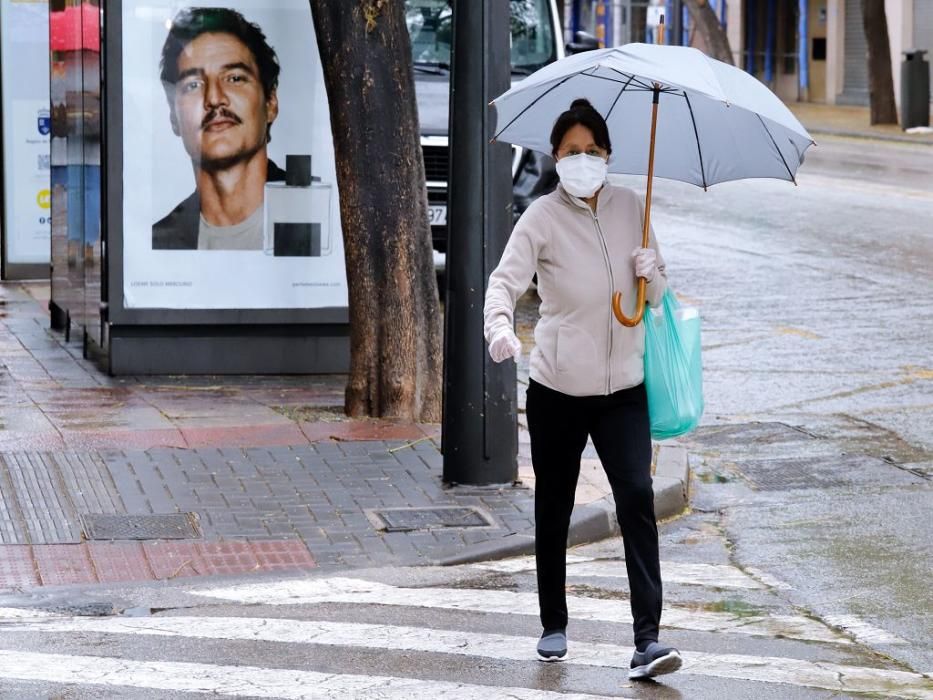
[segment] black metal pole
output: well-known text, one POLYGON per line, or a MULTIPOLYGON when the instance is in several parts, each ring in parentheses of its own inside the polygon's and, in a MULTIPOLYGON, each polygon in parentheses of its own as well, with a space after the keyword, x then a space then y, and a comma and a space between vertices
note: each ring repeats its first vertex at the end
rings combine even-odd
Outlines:
POLYGON ((517 431, 516 364, 511 360, 495 365, 488 355, 483 336, 483 305, 487 278, 498 262, 512 227, 511 151, 507 144, 489 144, 494 128, 494 115, 487 103, 510 87, 510 0, 454 0, 449 136, 450 162, 448 205, 448 247, 446 265, 444 400, 442 443, 444 480, 451 483, 478 484, 508 483, 517 479, 517 431))
POLYGON ((682 0, 673 0, 672 16, 671 20, 672 40, 670 43, 673 45, 683 45, 683 4, 682 0))

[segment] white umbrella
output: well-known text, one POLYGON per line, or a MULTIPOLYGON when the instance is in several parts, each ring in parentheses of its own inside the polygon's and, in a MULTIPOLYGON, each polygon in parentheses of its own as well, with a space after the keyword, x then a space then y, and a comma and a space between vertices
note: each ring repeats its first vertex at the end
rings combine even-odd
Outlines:
MULTIPOLYGON (((497 109, 496 139, 551 154, 549 138, 553 123, 575 98, 586 97, 606 120, 614 149, 609 162, 609 172, 648 175, 643 247, 648 245, 652 179, 654 175, 705 187, 727 181, 748 178, 773 178, 794 181, 806 149, 815 142, 791 112, 767 87, 745 71, 710 58, 695 48, 638 43, 577 54, 545 66, 490 103, 497 109)), ((644 312, 644 280, 640 279, 636 316, 630 319, 622 314, 620 294, 616 293, 613 303, 617 318, 626 325, 637 325, 644 312)))

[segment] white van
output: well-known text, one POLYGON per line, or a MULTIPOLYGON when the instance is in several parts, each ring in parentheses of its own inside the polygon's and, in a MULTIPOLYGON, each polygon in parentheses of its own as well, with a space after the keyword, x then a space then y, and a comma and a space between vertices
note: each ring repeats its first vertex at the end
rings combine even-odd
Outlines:
MULTIPOLYGON (((446 253, 447 227, 448 131, 449 89, 453 11, 451 0, 405 0, 407 24, 411 38, 420 126, 434 248, 440 253, 446 253)), ((511 14, 511 64, 513 84, 547 64, 562 58, 566 52, 555 0, 510 0, 511 14)), ((552 190, 557 181, 552 159, 539 154, 513 146, 512 169, 515 219, 519 216, 535 198, 552 190)))

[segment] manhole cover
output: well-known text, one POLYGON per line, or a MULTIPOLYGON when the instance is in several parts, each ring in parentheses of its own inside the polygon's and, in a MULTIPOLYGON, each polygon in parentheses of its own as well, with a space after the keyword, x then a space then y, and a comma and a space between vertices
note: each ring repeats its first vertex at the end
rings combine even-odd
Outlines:
POLYGON ((437 507, 433 508, 396 508, 371 511, 378 521, 377 527, 388 532, 393 532, 447 528, 488 527, 495 526, 491 518, 476 508, 470 507, 437 507))
POLYGON ((136 516, 132 515, 118 515, 88 514, 82 515, 83 534, 87 540, 137 540, 160 539, 191 539, 200 537, 196 522, 198 517, 192 513, 178 513, 174 514, 136 516))
POLYGON ((833 457, 812 457, 765 460, 749 460, 739 463, 739 468, 760 490, 769 491, 829 488, 884 483, 909 483, 913 475, 892 468, 888 463, 873 457, 858 455, 846 455, 833 457))

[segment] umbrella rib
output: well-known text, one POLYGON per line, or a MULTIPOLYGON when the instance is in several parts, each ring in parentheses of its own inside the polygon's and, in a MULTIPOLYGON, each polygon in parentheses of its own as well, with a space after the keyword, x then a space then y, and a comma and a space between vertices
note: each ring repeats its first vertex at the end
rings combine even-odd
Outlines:
POLYGON ((634 73, 630 76, 615 68, 611 67, 610 66, 610 70, 624 77, 628 77, 630 82, 634 80, 637 85, 647 90, 653 90, 653 86, 649 85, 638 79, 634 73))
POLYGON ((552 86, 537 97, 530 103, 504 127, 494 135, 493 140, 495 140, 506 130, 528 111, 532 107, 545 96, 572 78, 576 76, 584 73, 585 69, 584 70, 567 76, 562 80, 552 86))
MULTIPOLYGON (((593 73, 586 76, 599 79, 606 81, 617 83, 622 83, 622 81, 611 77, 600 75, 593 73)), ((624 77, 629 77, 624 74, 620 74, 624 77)), ((628 80, 630 81, 634 76, 628 80)))
POLYGON ((632 75, 619 92, 612 105, 605 116, 605 121, 609 122, 608 121, 611 114, 622 95, 628 86, 634 79, 635 75, 632 75))
POLYGON ((687 94, 684 90, 683 95, 689 110, 695 135, 703 183, 704 191, 708 191, 703 160, 702 151, 699 139, 697 127, 691 103, 687 94))
POLYGON ((756 115, 772 142, 775 148, 778 152, 784 165, 787 170, 792 182, 797 185, 794 173, 790 169, 785 159, 772 134, 762 118, 761 115, 756 113, 756 115))
MULTIPOLYGON (((615 68, 609 67, 610 70, 624 77, 629 77, 629 83, 634 79, 634 83, 644 90, 654 92, 654 84, 649 84, 642 81, 634 74, 629 75, 615 68)), ((661 86, 660 92, 677 93, 677 88, 666 86, 661 86)), ((604 78, 602 79, 613 80, 609 78, 604 78)), ((596 77, 603 77, 601 76, 593 76, 596 77)))

